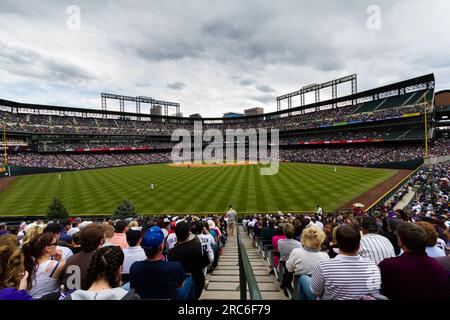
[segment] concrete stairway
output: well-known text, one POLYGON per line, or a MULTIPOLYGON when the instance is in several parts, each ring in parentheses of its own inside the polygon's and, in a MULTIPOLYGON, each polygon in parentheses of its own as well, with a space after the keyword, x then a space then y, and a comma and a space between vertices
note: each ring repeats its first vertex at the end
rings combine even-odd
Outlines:
MULTIPOLYGON (((200 300, 212 300, 219 299, 236 300, 240 300, 239 276, 238 255, 237 240, 235 236, 229 238, 220 257, 218 266, 212 273, 207 275, 209 282, 208 288, 202 292, 200 300)), ((279 287, 278 282, 273 275, 269 275, 270 269, 265 261, 256 249, 252 246, 252 240, 240 225, 239 227, 241 232, 241 239, 245 247, 263 299, 266 300, 283 300, 287 299, 282 291, 279 287)), ((251 298, 247 290, 247 299, 251 298)))

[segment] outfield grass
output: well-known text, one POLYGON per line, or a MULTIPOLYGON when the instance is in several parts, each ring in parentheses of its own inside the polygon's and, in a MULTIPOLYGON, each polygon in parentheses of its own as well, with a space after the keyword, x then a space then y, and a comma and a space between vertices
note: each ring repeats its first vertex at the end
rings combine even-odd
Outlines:
POLYGON ((0 195, 0 215, 44 215, 53 197, 57 196, 62 200, 71 215, 96 214, 111 214, 119 202, 126 198, 134 203, 139 213, 193 213, 224 212, 229 204, 233 205, 238 212, 291 211, 302 211, 313 210, 319 203, 326 212, 336 209, 395 174, 395 170, 346 167, 338 167, 336 174, 332 166, 324 165, 291 163, 282 163, 278 174, 271 176, 260 176, 258 165, 231 167, 186 168, 171 167, 165 164, 102 169, 62 173, 62 179, 58 180, 58 174, 43 174, 17 177, 0 195), (150 191, 148 186, 151 181, 157 185, 155 191, 150 191))

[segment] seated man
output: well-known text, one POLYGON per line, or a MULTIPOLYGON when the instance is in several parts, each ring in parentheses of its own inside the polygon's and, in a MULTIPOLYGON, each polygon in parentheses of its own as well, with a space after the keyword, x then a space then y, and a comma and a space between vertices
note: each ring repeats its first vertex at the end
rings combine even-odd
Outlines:
POLYGON ((145 234, 142 239, 141 244, 147 257, 146 261, 138 261, 132 264, 130 268, 130 288, 135 289, 136 293, 143 299, 192 299, 194 295, 193 282, 191 278, 187 278, 182 266, 179 262, 169 262, 160 259, 164 248, 164 235, 159 227, 153 225, 145 234))
POLYGON ((327 300, 350 300, 361 299, 368 295, 377 295, 379 291, 381 283, 381 278, 379 269, 372 260, 363 258, 358 254, 360 246, 360 241, 361 237, 359 232, 349 225, 341 225, 336 232, 336 240, 339 250, 339 254, 333 259, 320 261, 312 275, 311 284, 311 290, 314 295, 327 300))
POLYGON ((177 223, 175 231, 177 238, 177 244, 168 253, 167 257, 169 261, 178 261, 182 266, 184 271, 191 274, 195 284, 195 296, 197 300, 200 297, 205 284, 205 276, 203 272, 203 256, 201 243, 199 239, 190 233, 190 225, 185 221, 177 223))
POLYGON ((402 222, 397 228, 398 243, 404 252, 401 256, 384 260, 378 265, 381 271, 382 283, 381 289, 383 294, 390 299, 397 299, 401 300, 412 299, 424 300, 431 299, 440 299, 444 300, 449 299, 450 288, 448 275, 446 271, 440 263, 426 254, 427 238, 426 232, 419 226, 415 224, 407 222, 402 222))
POLYGON ((376 263, 377 265, 386 258, 395 257, 395 253, 394 248, 389 239, 379 234, 378 233, 378 228, 376 218, 368 216, 363 218, 361 226, 363 234, 360 244, 360 249, 359 253, 362 257, 370 259, 376 263))

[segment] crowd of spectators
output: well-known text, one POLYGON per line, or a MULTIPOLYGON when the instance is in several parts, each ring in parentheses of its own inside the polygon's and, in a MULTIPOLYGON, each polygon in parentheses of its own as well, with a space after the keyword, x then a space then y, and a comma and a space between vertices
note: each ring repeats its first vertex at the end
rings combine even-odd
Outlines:
POLYGON ((45 225, 42 220, 29 223, 24 222, 17 228, 9 230, 2 225, 0 232, 0 300, 126 300, 149 299, 197 300, 208 283, 205 279, 206 274, 214 271, 218 264, 220 252, 225 245, 228 237, 227 225, 228 217, 211 216, 206 218, 190 215, 181 217, 162 216, 148 219, 106 220, 101 222, 83 221, 79 218, 59 223, 49 221, 45 225))
MULTIPOLYGON (((378 212, 374 215, 348 216, 338 213, 320 214, 316 211, 310 215, 279 214, 257 214, 245 217, 242 222, 249 234, 253 237, 255 246, 260 240, 266 251, 268 244, 273 258, 272 265, 280 275, 279 281, 286 294, 293 291, 293 299, 300 300, 330 299, 335 300, 357 299, 386 300, 450 299, 450 246, 448 210, 448 201, 445 209, 422 213, 399 210, 395 211, 378 212)), ((448 188, 444 192, 448 195, 448 188)))
MULTIPOLYGON (((388 145, 354 144, 356 145, 328 146, 305 146, 298 148, 279 148, 279 160, 289 162, 307 162, 341 164, 365 166, 373 164, 403 161, 423 158, 425 154, 424 146, 420 144, 388 145)), ((29 167, 40 167, 78 170, 83 169, 159 163, 172 163, 171 152, 162 151, 153 153, 145 152, 125 153, 121 152, 99 153, 47 153, 25 152, 12 153, 8 156, 10 165, 29 167)), ((429 157, 447 155, 450 148, 450 139, 439 139, 429 146, 429 157)), ((249 151, 247 147, 242 154, 239 149, 235 150, 235 159, 254 161, 259 159, 249 159, 249 151)), ((191 161, 195 160, 195 154, 191 152, 191 161)), ((197 158, 202 159, 203 153, 199 153, 197 158)))
MULTIPOLYGON (((144 118, 140 120, 105 118, 91 118, 62 115, 53 115, 25 113, 15 113, 0 110, 0 117, 6 120, 8 130, 19 132, 40 133, 116 134, 170 135, 176 129, 182 129, 193 130, 193 120, 172 120, 162 121, 158 119, 150 121, 144 118)), ((421 104, 394 107, 366 112, 357 112, 361 104, 336 107, 307 113, 290 115, 278 118, 262 120, 262 119, 227 120, 222 123, 205 123, 202 129, 218 129, 223 131, 227 129, 272 128, 283 130, 306 129, 332 125, 336 123, 356 121, 371 121, 395 118, 409 113, 422 112, 423 108, 421 104)))
POLYGON ((127 140, 123 141, 93 141, 83 142, 69 143, 61 142, 41 144, 37 147, 41 151, 60 151, 80 149, 107 148, 117 148, 121 149, 130 148, 138 148, 161 149, 169 149, 173 147, 176 143, 168 142, 164 143, 160 142, 139 142, 131 140, 127 140))
POLYGON ((292 137, 285 137, 280 139, 280 145, 284 145, 297 144, 300 142, 323 141, 350 140, 364 140, 373 139, 394 140, 402 136, 407 133, 411 134, 412 131, 415 131, 414 139, 423 139, 423 129, 406 129, 388 128, 381 130, 369 130, 347 131, 342 131, 318 134, 296 135, 292 137))
POLYGON ((28 167, 39 167, 76 170, 85 169, 111 167, 133 165, 137 165, 159 163, 166 163, 170 162, 171 156, 170 152, 148 153, 122 153, 118 152, 110 153, 95 153, 71 154, 67 153, 53 154, 49 154, 30 152, 26 152, 22 153, 14 153, 9 156, 9 165, 28 167))
MULTIPOLYGON (((357 145, 347 145, 332 147, 305 147, 293 149, 280 149, 279 153, 281 161, 298 162, 306 162, 329 163, 355 165, 368 165, 373 164, 395 162, 411 160, 422 158, 425 156, 425 147, 421 144, 389 145, 378 145, 361 144, 357 145)), ((435 157, 447 155, 450 148, 450 139, 441 139, 430 145, 429 154, 430 157, 435 157)))

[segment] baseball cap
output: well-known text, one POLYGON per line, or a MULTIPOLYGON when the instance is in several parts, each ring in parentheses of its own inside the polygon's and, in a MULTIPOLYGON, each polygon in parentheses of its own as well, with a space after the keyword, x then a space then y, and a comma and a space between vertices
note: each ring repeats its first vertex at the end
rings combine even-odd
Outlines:
POLYGON ((164 240, 164 235, 161 229, 157 226, 153 226, 146 232, 141 241, 141 247, 145 249, 154 249, 160 246, 161 244, 164 240))

